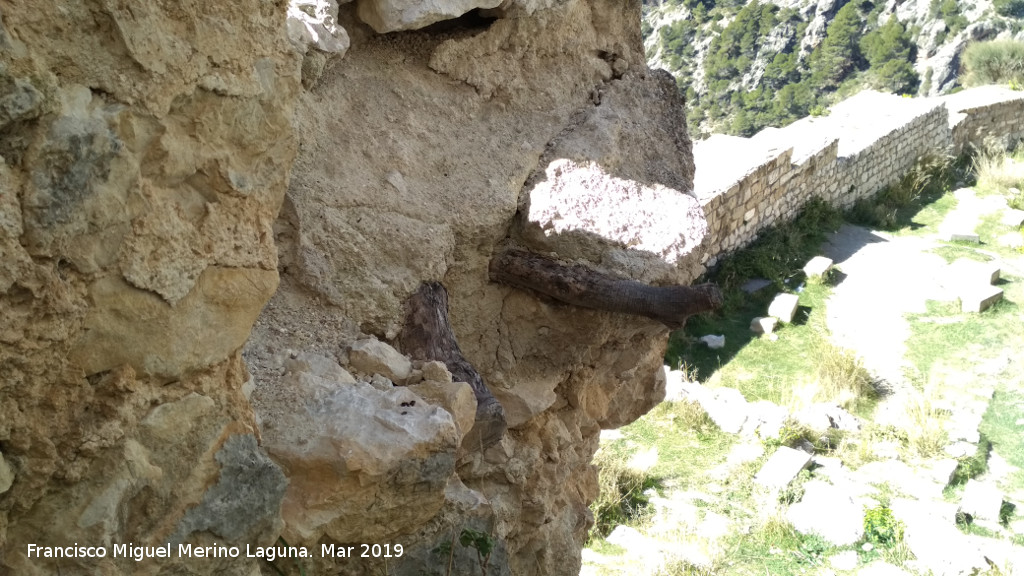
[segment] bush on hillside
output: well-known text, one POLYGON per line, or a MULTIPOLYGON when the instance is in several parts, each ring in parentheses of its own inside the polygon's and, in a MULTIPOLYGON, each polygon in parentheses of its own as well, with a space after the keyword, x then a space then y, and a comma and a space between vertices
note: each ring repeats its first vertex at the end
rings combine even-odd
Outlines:
POLYGON ((1024 0, 994 0, 993 7, 998 14, 1009 17, 1024 17, 1024 0))
POLYGON ((986 84, 997 84, 1013 82, 1019 84, 1024 82, 1024 42, 1009 40, 998 40, 987 42, 970 44, 964 52, 963 58, 966 74, 962 80, 963 84, 970 86, 986 84))

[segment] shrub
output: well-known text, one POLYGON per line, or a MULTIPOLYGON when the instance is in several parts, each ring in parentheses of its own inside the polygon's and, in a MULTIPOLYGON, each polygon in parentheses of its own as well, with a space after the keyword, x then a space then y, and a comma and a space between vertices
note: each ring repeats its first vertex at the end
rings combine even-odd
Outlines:
POLYGON ((877 395, 874 385, 874 380, 864 366, 860 358, 848 351, 831 344, 827 344, 818 352, 820 360, 817 367, 817 376, 821 392, 825 399, 835 402, 844 408, 852 410, 870 403, 877 395))
POLYGON ((903 539, 903 524, 896 520, 892 512, 888 507, 879 506, 866 511, 864 521, 864 535, 865 540, 874 544, 885 545, 894 545, 903 539))
MULTIPOLYGON (((986 84, 994 84, 1014 82, 1018 84, 1024 81, 1024 42, 1009 40, 998 40, 988 42, 976 43, 969 45, 963 54, 963 58, 966 74, 962 81, 964 85, 970 86, 986 84)), ((1019 0, 1024 6, 1024 0, 1019 0)))
MULTIPOLYGON (((972 162, 974 171, 977 176, 977 186, 996 191, 1002 191, 1006 189, 1015 187, 1019 189, 1024 185, 1024 158, 1017 158, 1008 155, 994 147, 986 147, 974 157, 972 162)), ((1009 203, 1015 203, 1012 198, 1009 203)))
POLYGON ((1024 0, 994 0, 993 7, 998 14, 1009 17, 1024 17, 1024 0))

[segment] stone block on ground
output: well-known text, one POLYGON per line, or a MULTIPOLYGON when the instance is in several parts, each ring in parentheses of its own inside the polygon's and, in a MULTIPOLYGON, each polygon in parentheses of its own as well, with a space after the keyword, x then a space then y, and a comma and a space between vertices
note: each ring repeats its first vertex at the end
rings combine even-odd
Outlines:
POLYGON ((815 256, 804 266, 803 270, 807 278, 821 278, 832 268, 833 260, 823 256, 815 256))
POLYGON ((768 309, 768 315, 778 318, 781 322, 790 323, 792 320, 798 306, 799 296, 795 294, 780 293, 773 300, 768 309))
POLYGON ((1019 232, 1010 232, 999 237, 997 241, 999 245, 1010 248, 1019 248, 1024 246, 1024 236, 1019 232))
POLYGON ((771 316, 766 317, 756 317, 751 320, 750 327, 751 331, 757 334, 769 334, 773 333, 779 319, 771 316))
POLYGON ((993 286, 973 286, 961 289, 959 296, 961 304, 961 312, 967 312, 980 313, 987 309, 1002 299, 1003 293, 1003 289, 993 286))
POLYGON ((1009 226, 1013 228, 1020 228, 1024 223, 1024 210, 1011 209, 1004 212, 1001 222, 1004 226, 1009 226))
POLYGON ((817 480, 813 480, 804 484, 804 495, 800 502, 791 506, 786 515, 796 530, 805 534, 816 534, 827 541, 837 546, 846 546, 856 542, 862 538, 864 513, 861 505, 855 502, 852 496, 842 489, 817 480))
POLYGON ((387 344, 373 339, 356 341, 352 346, 349 355, 349 362, 352 367, 368 375, 379 374, 395 382, 404 382, 412 373, 412 363, 408 358, 387 344))
POLYGON ((816 403, 794 414, 795 420, 816 431, 823 431, 833 428, 845 431, 856 431, 860 430, 861 425, 858 419, 843 408, 834 404, 824 403, 816 403))
POLYGON ((998 264, 991 262, 983 262, 961 258, 950 264, 947 270, 947 284, 955 286, 972 285, 987 285, 994 284, 999 280, 1001 271, 998 264))
POLYGON ((725 345, 725 335, 705 335, 700 338, 700 341, 705 343, 709 349, 722 349, 725 345))
POLYGON ((782 446, 772 455, 755 476, 755 482, 769 488, 783 488, 789 485, 792 480, 811 462, 811 455, 805 452, 784 446, 782 446))
POLYGON ((971 545, 964 534, 955 525, 956 505, 943 502, 912 499, 894 499, 891 505, 893 515, 904 524, 904 541, 916 557, 923 573, 930 571, 934 574, 970 574, 975 569, 984 569, 988 567, 983 554, 975 547, 971 545))
POLYGON ((994 521, 998 521, 1003 499, 1003 494, 994 484, 971 479, 965 487, 960 506, 960 511, 976 519, 994 521))
POLYGON ((744 433, 752 434, 756 433, 762 438, 776 438, 789 415, 788 411, 784 408, 766 400, 760 401, 748 404, 747 421, 744 425, 744 433))
POLYGON ((708 414, 711 419, 722 431, 734 434, 740 432, 748 417, 749 408, 746 400, 738 390, 731 388, 705 389, 706 393, 700 395, 695 398, 708 414))
POLYGON ((766 287, 770 286, 773 283, 769 280, 761 278, 757 278, 746 281, 741 287, 741 290, 748 294, 752 294, 757 292, 766 287))
POLYGON ((970 233, 951 233, 949 239, 953 242, 959 242, 980 243, 980 237, 978 234, 970 233))

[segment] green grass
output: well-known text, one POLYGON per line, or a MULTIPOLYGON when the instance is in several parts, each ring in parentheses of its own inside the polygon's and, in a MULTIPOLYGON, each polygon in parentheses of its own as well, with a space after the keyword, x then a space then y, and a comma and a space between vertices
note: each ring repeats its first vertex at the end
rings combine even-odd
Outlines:
POLYGON ((642 525, 654 511, 645 492, 652 488, 660 491, 669 485, 675 488, 700 485, 704 480, 704 473, 724 461, 734 441, 731 436, 721 432, 698 405, 687 402, 664 402, 636 421, 620 429, 623 438, 603 443, 593 462, 599 467, 600 496, 591 506, 595 519, 595 526, 591 533, 591 542, 597 541, 606 536, 619 524, 635 526, 642 525), (653 447, 657 453, 657 462, 647 470, 639 471, 630 468, 630 459, 640 451, 646 451, 653 447))
POLYGON ((790 523, 780 519, 772 519, 756 527, 748 534, 740 534, 730 537, 727 543, 726 565, 721 573, 741 575, 756 575, 791 576, 813 573, 814 568, 827 566, 827 557, 837 551, 837 548, 817 536, 800 534, 790 523))
MULTIPOLYGON (((1018 373, 1002 380, 996 390, 981 423, 980 431, 991 444, 992 448, 1011 465, 1017 468, 1005 481, 1003 488, 1007 493, 1024 495, 1024 427, 1016 424, 1018 420, 1024 419, 1024 382, 1022 382, 1022 375, 1018 373)), ((1024 510, 1019 509, 1014 512, 1018 518, 1024 514, 1024 510)))
POLYGON ((981 262, 988 262, 993 260, 993 257, 981 253, 974 249, 962 245, 950 243, 939 247, 932 250, 932 252, 937 254, 945 259, 947 263, 951 263, 958 259, 964 258, 981 262))

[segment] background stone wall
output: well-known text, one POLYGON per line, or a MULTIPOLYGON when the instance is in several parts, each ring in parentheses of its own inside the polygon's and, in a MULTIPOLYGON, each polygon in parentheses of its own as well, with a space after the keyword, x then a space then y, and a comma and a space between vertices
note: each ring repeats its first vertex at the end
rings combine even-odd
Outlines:
POLYGON ((750 244, 762 229, 791 220, 808 200, 816 196, 841 209, 849 208, 859 199, 871 196, 897 181, 913 167, 919 157, 931 153, 957 156, 971 148, 997 145, 1005 148, 1024 138, 1024 93, 987 85, 940 98, 909 99, 870 91, 861 93, 833 107, 828 116, 806 118, 782 129, 767 129, 750 138, 717 135, 694 144, 696 194, 704 209, 710 232, 704 261, 712 266, 720 256, 750 244))

